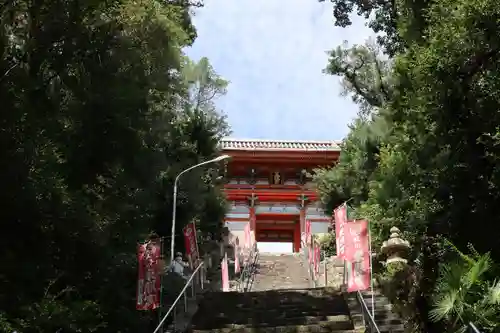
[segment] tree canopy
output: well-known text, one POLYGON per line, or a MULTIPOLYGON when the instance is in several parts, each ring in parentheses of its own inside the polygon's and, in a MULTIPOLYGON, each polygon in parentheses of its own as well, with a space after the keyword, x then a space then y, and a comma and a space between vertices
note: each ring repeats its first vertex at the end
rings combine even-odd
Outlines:
MULTIPOLYGON (((199 162, 216 156, 218 140, 228 132, 228 126, 213 104, 214 99, 225 93, 227 83, 214 72, 206 58, 196 62, 186 58, 181 49, 193 43, 197 33, 190 20, 190 9, 201 4, 190 0, 34 1, 19 0, 0 2, 0 101, 0 182, 1 186, 0 281, 0 332, 150 332, 149 318, 135 310, 136 246, 152 231, 167 237, 170 231, 173 180, 180 171, 199 162)), ((217 233, 226 209, 219 188, 212 178, 218 165, 196 170, 181 179, 177 218, 178 232, 186 222, 197 219, 202 230, 217 233)))
MULTIPOLYGON (((500 321, 490 322, 492 317, 481 311, 470 311, 465 318, 460 311, 437 316, 432 304, 440 304, 432 295, 436 288, 442 291, 444 275, 437 275, 439 262, 457 257, 444 240, 451 242, 460 251, 466 253, 470 242, 481 255, 489 255, 488 277, 481 275, 487 282, 498 271, 494 263, 500 261, 499 240, 494 230, 499 211, 499 132, 500 119, 498 115, 500 39, 498 35, 500 4, 494 0, 384 1, 332 0, 337 26, 350 25, 349 15, 354 12, 364 16, 378 36, 377 43, 369 42, 365 45, 341 46, 332 52, 325 72, 343 77, 346 92, 360 107, 361 112, 343 143, 340 161, 336 167, 318 171, 315 178, 324 203, 329 209, 349 199, 353 214, 370 220, 377 244, 388 237, 392 225, 400 227, 413 245, 412 260, 422 278, 418 279, 416 305, 418 322, 423 323, 422 330, 428 332, 441 330, 445 324, 459 331, 465 319, 484 324, 481 329, 490 330, 500 327, 500 321)), ((463 262, 458 275, 478 266, 463 262)), ((456 297, 453 309, 473 300, 456 297)), ((497 300, 489 305, 498 313, 499 305, 497 300)), ((474 296, 478 303, 485 294, 474 296)))

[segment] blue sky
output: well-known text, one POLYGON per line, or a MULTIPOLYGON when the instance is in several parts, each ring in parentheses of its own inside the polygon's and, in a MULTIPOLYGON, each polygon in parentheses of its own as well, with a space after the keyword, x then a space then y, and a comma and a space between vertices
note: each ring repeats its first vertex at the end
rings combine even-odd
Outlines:
POLYGON ((321 72, 327 63, 327 52, 346 40, 351 44, 361 44, 370 37, 371 32, 358 17, 354 19, 354 25, 346 29, 334 27, 331 4, 327 1, 320 3, 316 0, 205 0, 205 7, 196 12, 194 19, 198 32, 198 38, 192 48, 187 49, 187 54, 196 60, 204 56, 208 57, 216 71, 230 82, 227 95, 217 101, 218 107, 227 115, 234 137, 242 138, 301 140, 340 140, 348 133, 348 126, 359 109, 348 98, 340 96, 341 89, 340 78, 326 75, 321 72))

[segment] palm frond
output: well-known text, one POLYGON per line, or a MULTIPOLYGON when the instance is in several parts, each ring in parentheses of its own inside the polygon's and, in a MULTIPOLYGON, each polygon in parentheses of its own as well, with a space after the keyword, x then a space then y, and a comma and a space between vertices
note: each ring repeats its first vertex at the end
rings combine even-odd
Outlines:
POLYGON ((444 264, 440 267, 439 278, 436 284, 435 291, 438 299, 442 298, 444 294, 451 292, 460 290, 463 286, 462 285, 463 276, 467 273, 468 267, 461 262, 453 262, 448 264, 444 264))
POLYGON ((497 320, 499 311, 497 306, 489 305, 485 305, 480 307, 476 312, 471 314, 470 318, 474 320, 477 324, 478 320, 480 322, 489 322, 492 318, 497 320))
POLYGON ((500 306, 500 280, 495 280, 489 288, 488 290, 488 294, 486 295, 486 299, 487 303, 492 305, 499 306, 500 306))
POLYGON ((464 282, 466 287, 469 288, 481 281, 481 276, 485 273, 491 268, 492 264, 491 258, 488 252, 487 254, 482 255, 477 258, 469 269, 467 273, 464 277, 465 278, 464 282))
POLYGON ((445 239, 444 241, 445 245, 449 246, 462 260, 471 265, 474 264, 475 260, 470 256, 467 255, 462 252, 452 243, 449 240, 445 239))
POLYGON ((460 314, 461 310, 460 305, 457 309, 457 302, 459 294, 458 290, 447 293, 434 303, 433 308, 429 313, 429 320, 436 322, 440 321, 444 319, 448 319, 453 314, 460 314))

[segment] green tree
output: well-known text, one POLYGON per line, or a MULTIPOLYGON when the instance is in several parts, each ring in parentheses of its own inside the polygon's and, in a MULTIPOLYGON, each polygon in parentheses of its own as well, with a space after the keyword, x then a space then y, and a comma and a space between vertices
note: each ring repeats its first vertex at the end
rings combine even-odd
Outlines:
POLYGON ((344 88, 343 95, 350 96, 355 103, 359 105, 360 109, 360 116, 366 116, 377 111, 384 106, 387 101, 391 98, 393 90, 392 69, 392 61, 388 59, 381 53, 380 48, 374 41, 370 40, 364 45, 355 45, 349 48, 346 42, 330 52, 329 60, 325 72, 331 75, 337 75, 343 77, 343 84, 344 88))
MULTIPOLYGON (((442 239, 447 238, 463 252, 470 241, 480 253, 490 252, 494 261, 500 260, 499 241, 491 232, 498 212, 498 156, 498 131, 500 120, 497 116, 499 83, 498 61, 500 41, 495 33, 500 12, 500 4, 491 0, 464 1, 376 2, 351 0, 333 0, 337 25, 349 25, 348 16, 354 9, 367 18, 374 30, 385 34, 377 40, 388 58, 387 71, 375 78, 365 73, 377 73, 373 69, 383 56, 371 56, 371 62, 366 61, 366 50, 356 46, 349 50, 343 48, 334 52, 327 69, 329 73, 342 76, 349 91, 362 109, 361 120, 356 121, 344 143, 344 150, 337 166, 331 170, 318 172, 316 178, 324 203, 333 205, 342 200, 351 199, 355 215, 369 218, 379 242, 387 237, 391 226, 399 226, 413 245, 412 258, 421 279, 417 282, 418 296, 415 301, 416 319, 423 324, 422 329, 428 332, 442 330, 427 320, 433 305, 432 295, 437 278, 436 273, 445 252, 442 239), (368 141, 366 133, 374 132, 383 123, 384 134, 368 141), (380 82, 387 82, 388 94, 380 94, 380 82)), ((491 330, 500 323, 494 322, 484 326, 483 330, 491 330)), ((481 316, 470 318, 482 323, 481 316)))
MULTIPOLYGON (((190 20, 191 3, 183 0, 171 1, 144 0, 138 1, 21 1, 0 3, 0 98, 3 102, 0 117, 0 199, 4 208, 0 211, 2 230, 0 234, 0 286, 0 329, 28 332, 151 332, 151 316, 135 311, 136 245, 153 230, 164 236, 170 231, 172 182, 177 172, 201 160, 215 156, 217 141, 226 125, 223 118, 201 113, 193 118, 185 107, 189 94, 181 73, 185 58, 181 49, 192 43, 196 34, 190 20)), ((179 228, 196 216, 212 210, 217 217, 224 207, 218 187, 201 173, 187 176, 182 185, 178 219, 179 228), (201 196, 199 187, 208 189, 201 196)))

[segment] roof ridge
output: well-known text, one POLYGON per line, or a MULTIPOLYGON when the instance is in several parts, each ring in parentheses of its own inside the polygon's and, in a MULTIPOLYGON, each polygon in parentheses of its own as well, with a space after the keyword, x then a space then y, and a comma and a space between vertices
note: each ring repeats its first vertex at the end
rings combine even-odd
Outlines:
POLYGON ((289 151, 293 150, 298 151, 340 151, 340 141, 333 141, 335 140, 326 141, 286 140, 276 140, 254 139, 247 139, 225 138, 221 140, 220 145, 222 149, 233 150, 264 150, 268 151, 285 150, 289 151))
POLYGON ((221 139, 221 141, 226 142, 249 142, 276 143, 317 143, 321 144, 328 143, 333 143, 337 144, 341 142, 343 140, 300 140, 278 139, 255 139, 239 138, 225 137, 221 139))

